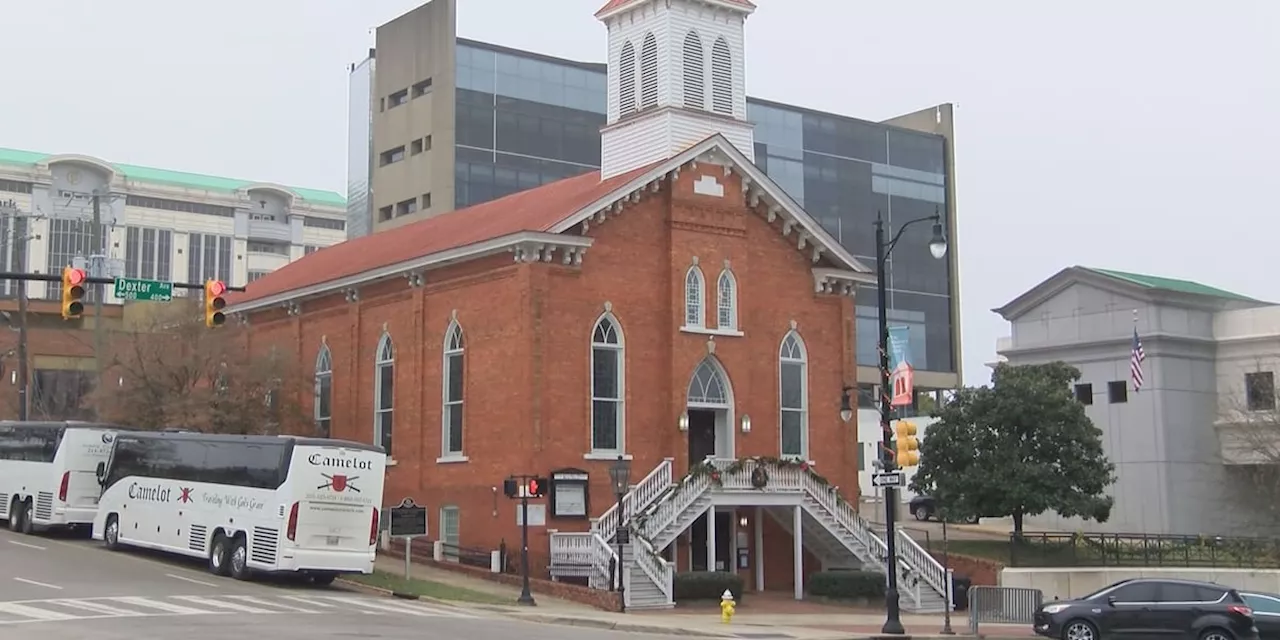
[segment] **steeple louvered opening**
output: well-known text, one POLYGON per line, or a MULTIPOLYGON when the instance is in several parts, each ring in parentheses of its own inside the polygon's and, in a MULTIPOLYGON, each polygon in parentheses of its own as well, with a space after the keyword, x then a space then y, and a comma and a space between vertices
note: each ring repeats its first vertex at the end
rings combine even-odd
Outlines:
POLYGON ((619 76, 619 110, 621 114, 627 114, 635 112, 637 108, 636 91, 636 64, 634 47, 630 42, 626 42, 622 49, 618 66, 619 76))
POLYGON ((683 103, 685 107, 702 110, 706 110, 705 83, 705 63, 703 45, 701 39, 696 31, 691 31, 684 37, 683 48, 683 88, 684 98, 683 103))
POLYGON ((732 55, 728 42, 722 37, 718 37, 714 43, 711 56, 712 111, 721 114, 732 115, 734 110, 733 99, 733 84, 732 55))
POLYGON ((640 62, 641 78, 640 109, 646 109, 658 105, 659 74, 658 69, 658 43, 654 34, 651 32, 646 34, 641 49, 640 62))

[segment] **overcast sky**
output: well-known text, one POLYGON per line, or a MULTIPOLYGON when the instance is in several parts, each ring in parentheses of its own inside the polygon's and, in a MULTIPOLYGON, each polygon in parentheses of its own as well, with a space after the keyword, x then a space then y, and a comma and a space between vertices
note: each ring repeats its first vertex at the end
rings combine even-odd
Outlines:
MULTIPOLYGON (((1079 264, 1191 279, 1280 302, 1275 245, 1280 231, 1280 159, 1280 0, 967 1, 756 0, 760 7, 747 23, 749 95, 875 120, 943 102, 957 103, 957 193, 966 383, 985 383, 996 338, 1009 330, 991 311, 1065 266, 1079 264)), ((422 0, 221 0, 213 3, 160 0, 5 0, 1 50, 6 91, 0 95, 0 146, 98 156, 113 161, 345 191, 348 64, 360 60, 374 41, 371 29, 420 4, 422 0)), ((604 0, 460 0, 459 35, 578 60, 604 61, 605 30, 592 16, 604 0)))

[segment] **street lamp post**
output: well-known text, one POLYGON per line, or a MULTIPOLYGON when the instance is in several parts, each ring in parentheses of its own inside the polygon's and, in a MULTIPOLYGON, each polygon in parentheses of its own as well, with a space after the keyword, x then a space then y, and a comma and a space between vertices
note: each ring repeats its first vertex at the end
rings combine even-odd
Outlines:
MULTIPOLYGON (((896 471, 897 465, 890 444, 892 437, 891 427, 892 413, 888 344, 889 338, 887 311, 887 258, 906 229, 916 223, 932 221, 933 226, 929 249, 935 260, 946 256, 947 244, 940 214, 936 213, 932 216, 909 220, 898 227, 896 233, 886 243, 886 231, 883 217, 878 214, 875 224, 878 323, 878 341, 880 376, 880 419, 882 431, 881 463, 885 472, 896 471)), ((881 633, 899 635, 906 634, 901 620, 900 599, 897 583, 896 526, 897 488, 884 487, 887 558, 886 620, 881 633)))
POLYGON ((618 519, 615 533, 617 546, 617 558, 616 586, 620 596, 620 602, 621 612, 626 613, 625 594, 625 589, 623 577, 624 566, 623 561, 623 545, 629 543, 629 532, 625 518, 625 506, 623 501, 629 489, 630 462, 619 455, 616 461, 610 468, 609 472, 617 502, 618 519))

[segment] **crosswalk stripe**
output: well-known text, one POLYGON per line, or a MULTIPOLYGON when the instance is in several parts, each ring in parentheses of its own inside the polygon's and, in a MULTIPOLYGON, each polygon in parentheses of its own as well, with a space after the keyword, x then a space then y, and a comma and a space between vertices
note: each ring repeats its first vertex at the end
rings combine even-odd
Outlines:
POLYGON ((449 608, 441 606, 438 607, 419 604, 410 604, 406 602, 401 605, 407 608, 431 612, 434 615, 446 617, 467 618, 473 618, 473 615, 460 611, 450 610, 449 608))
POLYGON ((440 617, 440 614, 421 609, 415 609, 386 604, 368 599, 346 599, 335 597, 327 597, 331 600, 335 600, 349 604, 366 608, 397 613, 407 613, 411 615, 426 617, 440 617))
POLYGON ((126 610, 101 604, 90 600, 64 599, 47 601, 53 604, 85 610, 104 615, 119 617, 124 616, 137 615, 137 612, 133 612, 126 610))
POLYGON ((215 613, 210 611, 187 607, 158 600, 140 597, 115 597, 108 600, 121 602, 136 606, 164 611, 172 614, 189 615, 215 613))
POLYGON ((280 613, 280 611, 250 606, 231 602, 227 602, 211 598, 196 596, 173 596, 172 598, 178 600, 216 609, 225 609, 242 613, 261 614, 265 614, 280 613))
POLYGON ((273 601, 267 602, 252 596, 238 595, 228 595, 227 598, 233 599, 246 602, 253 604, 265 605, 296 612, 312 614, 321 613, 312 609, 307 609, 288 604, 273 601))
POLYGON ((300 596, 285 595, 280 597, 316 607, 329 608, 335 607, 337 605, 330 604, 313 599, 300 596))
POLYGON ((66 620, 75 619, 77 616, 37 608, 37 607, 14 603, 0 603, 0 612, 5 612, 22 617, 53 621, 54 620, 66 620))

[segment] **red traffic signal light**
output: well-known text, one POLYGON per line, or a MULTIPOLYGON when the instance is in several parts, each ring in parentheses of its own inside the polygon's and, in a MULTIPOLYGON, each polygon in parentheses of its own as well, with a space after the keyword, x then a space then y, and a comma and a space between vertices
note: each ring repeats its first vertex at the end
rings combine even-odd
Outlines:
POLYGON ((85 271, 83 269, 75 268, 68 268, 66 271, 66 279, 69 285, 80 285, 85 281, 86 277, 85 271))
POLYGON ((210 295, 219 296, 226 292, 226 285, 221 281, 217 280, 213 280, 208 282, 206 290, 210 295))
POLYGON ((542 487, 538 479, 534 478, 529 480, 528 485, 528 495, 535 497, 540 495, 539 491, 542 487))
POLYGON ((61 287, 61 314, 64 319, 78 318, 82 315, 84 308, 83 299, 86 293, 84 285, 87 279, 87 273, 82 269, 68 266, 63 269, 61 287))

